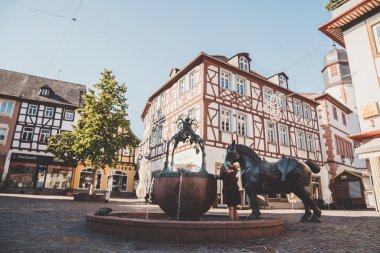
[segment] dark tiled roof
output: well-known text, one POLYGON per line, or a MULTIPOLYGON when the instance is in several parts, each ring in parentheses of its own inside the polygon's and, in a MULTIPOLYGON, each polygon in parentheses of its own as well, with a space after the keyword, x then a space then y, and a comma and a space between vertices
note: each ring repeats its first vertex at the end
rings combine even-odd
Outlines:
POLYGON ((22 99, 25 99, 57 104, 70 105, 76 107, 81 107, 81 93, 86 90, 86 85, 78 84, 57 80, 16 72, 0 69, 0 94, 15 97, 22 99), (46 97, 40 95, 40 88, 47 85, 54 93, 46 97))

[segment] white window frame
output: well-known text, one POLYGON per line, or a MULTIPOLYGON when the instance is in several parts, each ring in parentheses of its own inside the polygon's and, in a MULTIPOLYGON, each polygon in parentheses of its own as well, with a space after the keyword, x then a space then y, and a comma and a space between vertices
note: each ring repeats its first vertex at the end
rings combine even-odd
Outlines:
POLYGON ((267 127, 267 142, 270 143, 277 143, 277 139, 276 124, 275 122, 268 121, 266 125, 267 127))
POLYGON ((248 72, 249 70, 249 66, 248 59, 245 57, 241 56, 239 59, 239 68, 243 70, 248 72))
POLYGON ((44 96, 49 96, 50 92, 49 89, 45 88, 42 88, 41 91, 41 95, 44 96))
POLYGON ((64 120, 69 121, 74 121, 74 117, 75 113, 73 110, 66 110, 65 113, 64 120), (71 117, 68 117, 68 115, 71 115, 71 117))
POLYGON ((293 106, 294 114, 300 116, 304 115, 303 114, 302 111, 303 113, 302 109, 302 105, 301 101, 294 99, 293 102, 294 103, 293 106))
POLYGON ((288 126, 279 124, 279 133, 280 145, 285 146, 289 146, 289 137, 288 126))
POLYGON ((286 108, 286 98, 285 94, 278 92, 277 93, 277 94, 280 99, 278 101, 278 105, 281 110, 285 110, 286 108))
POLYGON ((305 135, 306 134, 302 131, 298 130, 296 132, 296 138, 297 148, 304 150, 306 150, 305 135))
POLYGON ((265 87, 263 89, 263 99, 264 103, 269 103, 271 98, 272 93, 273 95, 273 90, 269 88, 265 87))
POLYGON ((4 144, 6 143, 9 130, 10 129, 6 126, 1 126, 0 124, 0 136, 4 136, 4 138, 2 141, 0 138, 0 144, 4 144))
POLYGON ((33 139, 34 132, 34 128, 33 127, 24 127, 21 137, 21 141, 32 141, 33 139), (27 128, 30 129, 32 130, 30 131, 26 131, 27 128), (24 138, 24 136, 26 133, 26 137, 28 137, 28 138, 24 138))
POLYGON ((279 75, 279 86, 282 87, 287 88, 287 80, 285 76, 283 75, 279 75))
POLYGON ((45 108, 44 117, 49 118, 53 118, 54 114, 54 108, 52 107, 47 107, 45 108), (49 113, 50 112, 52 113, 49 113))
POLYGON ((246 115, 238 113, 237 116, 237 134, 240 135, 247 135, 247 122, 246 124, 247 117, 246 115))
POLYGON ((309 104, 305 104, 304 102, 303 107, 303 113, 305 118, 307 119, 311 119, 311 106, 309 104))
POLYGON ((245 87, 246 81, 245 79, 240 77, 236 77, 236 91, 238 94, 245 95, 245 89, 246 91, 245 87))
POLYGON ((51 136, 51 131, 52 133, 51 129, 41 129, 40 134, 38 140, 39 143, 47 143, 48 141, 49 136, 51 136))
POLYGON ((4 115, 11 116, 13 113, 15 103, 14 101, 6 100, 0 100, 0 115, 4 115), (4 105, 4 112, 1 110, 3 107, 4 105))
POLYGON ((306 147, 308 151, 315 151, 315 146, 314 135, 310 133, 306 133, 306 147))
POLYGON ((378 53, 380 53, 380 23, 378 23, 372 26, 372 30, 373 34, 376 47, 378 53))
POLYGON ((183 95, 186 91, 187 90, 186 87, 185 77, 181 78, 178 82, 179 90, 179 95, 183 95))
POLYGON ((197 84, 197 80, 198 72, 196 70, 192 71, 189 75, 189 85, 190 89, 193 89, 197 84))
POLYGON ((231 123, 231 111, 226 109, 221 109, 221 117, 220 115, 221 123, 221 129, 222 131, 231 132, 232 128, 231 123))
POLYGON ((220 73, 220 87, 224 89, 230 89, 231 87, 231 74, 228 72, 222 70, 220 73), (227 80, 227 84, 226 82, 227 80))
POLYGON ((195 108, 192 108, 188 110, 188 117, 191 119, 195 119, 196 117, 195 112, 196 114, 196 112, 195 108))
POLYGON ((28 110, 27 114, 32 116, 36 116, 38 112, 38 106, 36 105, 31 104, 28 106, 28 110))

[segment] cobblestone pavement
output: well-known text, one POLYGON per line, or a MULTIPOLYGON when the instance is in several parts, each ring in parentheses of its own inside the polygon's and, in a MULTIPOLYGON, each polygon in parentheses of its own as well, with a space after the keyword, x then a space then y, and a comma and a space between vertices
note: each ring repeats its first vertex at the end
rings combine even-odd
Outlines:
MULTIPOLYGON (((95 211, 102 207, 108 206, 115 211, 138 212, 146 212, 147 207, 141 204, 125 203, 91 203, 75 202, 71 200, 63 200, 20 198, 0 196, 0 252, 31 252, 35 253, 44 252, 149 252, 298 252, 380 252, 380 215, 373 211, 323 211, 322 224, 298 223, 302 210, 263 210, 263 217, 285 218, 285 229, 280 235, 264 239, 222 244, 174 244, 154 243, 121 239, 92 232, 85 228, 85 220, 84 215, 95 211)), ((213 209, 212 213, 228 214, 225 209, 213 209)), ((158 206, 150 206, 151 213, 159 211, 158 206)), ((247 215, 249 211, 239 211, 239 215, 247 215)))

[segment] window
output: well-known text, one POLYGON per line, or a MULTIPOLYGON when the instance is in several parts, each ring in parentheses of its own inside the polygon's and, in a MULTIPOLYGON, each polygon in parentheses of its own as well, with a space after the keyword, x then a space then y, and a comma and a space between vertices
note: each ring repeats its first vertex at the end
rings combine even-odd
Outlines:
POLYGON ((195 119, 195 109, 193 108, 189 110, 188 113, 188 117, 191 119, 195 119))
POLYGON ((43 96, 49 96, 50 92, 49 89, 45 88, 42 88, 40 94, 43 96))
POLYGON ((5 143, 6 141, 8 130, 8 128, 1 127, 0 130, 0 143, 5 143))
POLYGON ((353 147, 351 142, 343 138, 336 135, 335 136, 335 142, 337 153, 337 154, 345 157, 346 158, 353 158, 353 147))
POLYGON ((74 119, 74 111, 68 110, 66 110, 65 113, 64 119, 68 121, 73 121, 74 119))
POLYGON ((288 131, 288 127, 286 126, 280 125, 279 130, 280 145, 287 146, 289 145, 288 131))
POLYGON ((245 70, 243 71, 248 71, 249 69, 248 60, 244 57, 240 57, 239 63, 240 69, 245 70))
POLYGON ((346 117, 346 115, 342 112, 341 114, 343 123, 346 127, 347 126, 346 117))
POLYGON ((22 134, 22 141, 31 141, 32 139, 34 129, 31 127, 25 127, 22 134))
POLYGON ((221 72, 221 77, 220 84, 221 82, 221 87, 225 89, 229 89, 230 87, 230 74, 223 72, 221 72))
POLYGON ((36 105, 29 105, 28 111, 28 115, 37 115, 38 106, 36 105))
POLYGON ((332 106, 333 114, 334 119, 337 120, 338 120, 337 111, 336 107, 334 106, 332 106))
POLYGON ((269 103, 271 100, 271 96, 273 93, 273 91, 269 89, 265 88, 264 89, 264 102, 269 103))
POLYGON ((303 115, 302 114, 301 102, 297 100, 294 100, 294 113, 299 116, 303 115))
POLYGON ((43 116, 50 118, 52 118, 54 113, 54 108, 50 107, 46 107, 45 111, 45 115, 43 116))
POLYGON ((246 135, 246 116, 244 115, 238 114, 238 118, 237 122, 238 126, 237 131, 238 129, 237 133, 240 135, 246 135))
POLYGON ((190 78, 189 82, 191 90, 193 88, 194 88, 197 82, 196 83, 197 72, 193 71, 194 72, 190 73, 190 78))
POLYGON ((222 110, 221 113, 221 124, 222 122, 221 126, 223 131, 230 131, 231 129, 231 124, 230 111, 226 110, 222 110))
POLYGON ((304 117, 307 119, 311 119, 311 114, 310 105, 306 104, 303 105, 304 113, 304 117))
POLYGON ((279 77, 279 85, 282 87, 287 88, 287 81, 285 76, 281 75, 279 77))
POLYGON ((275 123, 271 122, 268 122, 267 125, 267 139, 269 143, 276 143, 276 127, 275 123))
POLYGON ((245 80, 241 78, 237 78, 236 83, 236 92, 242 95, 245 95, 245 80))
POLYGON ((46 143, 48 142, 48 138, 51 134, 51 130, 49 129, 42 129, 40 133, 39 140, 40 143, 46 143))
POLYGON ((125 156, 130 156, 130 148, 129 147, 125 147, 127 148, 123 149, 123 151, 122 155, 125 156))
POLYGON ((314 139, 312 134, 308 134, 307 132, 306 136, 307 148, 307 150, 312 151, 316 150, 315 149, 315 146, 314 139))
POLYGON ((380 24, 377 24, 372 27, 375 41, 377 52, 380 53, 380 24))
POLYGON ((278 95, 278 101, 277 99, 278 106, 281 110, 285 110, 286 108, 286 96, 284 94, 280 93, 276 94, 278 95))
POLYGON ((305 141, 304 132, 300 131, 297 131, 296 136, 297 134, 297 147, 300 149, 305 149, 305 141))
POLYGON ((180 80, 179 83, 179 94, 181 95, 185 93, 186 91, 186 87, 185 80, 184 78, 180 80))
POLYGON ((12 101, 7 101, 4 100, 0 101, 0 114, 11 115, 13 111, 14 102, 12 101))

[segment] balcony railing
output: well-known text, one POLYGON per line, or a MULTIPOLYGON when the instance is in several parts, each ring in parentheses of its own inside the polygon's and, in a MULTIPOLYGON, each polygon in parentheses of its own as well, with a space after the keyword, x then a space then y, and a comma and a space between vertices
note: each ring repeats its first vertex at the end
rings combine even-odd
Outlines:
POLYGON ((340 15, 350 9, 356 6, 365 1, 366 0, 342 0, 337 2, 333 5, 331 13, 332 13, 332 18, 334 18, 340 15))

